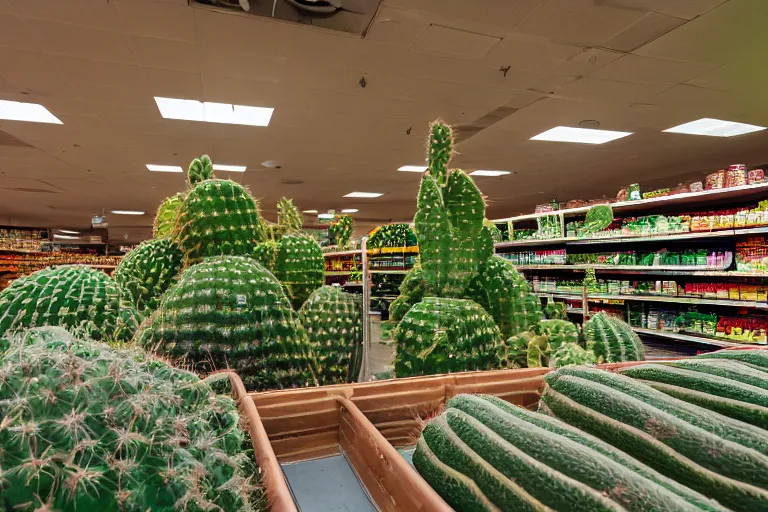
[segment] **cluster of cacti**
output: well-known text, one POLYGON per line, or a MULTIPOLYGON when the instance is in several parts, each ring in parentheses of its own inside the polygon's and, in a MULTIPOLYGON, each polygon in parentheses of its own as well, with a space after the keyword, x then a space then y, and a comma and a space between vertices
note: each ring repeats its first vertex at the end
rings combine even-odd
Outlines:
POLYGON ((136 335, 137 342, 144 347, 162 354, 203 374, 222 369, 232 369, 240 375, 248 389, 255 390, 314 385, 313 358, 305 332, 280 284, 273 275, 249 257, 221 256, 209 258, 185 270, 177 282, 166 293, 157 311, 136 335))
POLYGON ((15 511, 164 511, 219 510, 231 512, 254 512, 261 509, 261 493, 258 486, 258 469, 242 450, 245 438, 235 400, 218 394, 196 376, 138 352, 113 349, 104 344, 76 339, 60 328, 43 328, 22 332, 8 340, 9 348, 0 359, 0 400, 4 417, 0 431, 0 499, 2 510, 15 511))
POLYGON ((353 382, 357 380, 361 367, 363 354, 362 337, 362 310, 358 296, 344 292, 339 286, 322 286, 314 291, 300 309, 299 314, 317 363, 316 368, 317 379, 321 385, 353 382))
POLYGON ((370 232, 367 247, 370 249, 386 247, 395 248, 403 248, 417 245, 417 238, 415 234, 408 224, 402 223, 397 223, 379 226, 370 232))
POLYGON ((349 243, 353 230, 353 221, 351 216, 347 215, 337 215, 330 223, 328 229, 328 234, 331 244, 338 246, 340 248, 345 248, 349 243))
POLYGON ((561 344, 551 351, 549 358, 549 366, 556 368, 573 365, 593 365, 597 363, 597 359, 593 351, 586 349, 576 342, 566 342, 561 344))
POLYGON ((214 173, 212 161, 208 155, 202 155, 202 156, 194 159, 190 164, 188 168, 187 179, 188 185, 191 189, 205 180, 214 179, 214 173))
POLYGON ((284 235, 280 240, 274 273, 282 284, 294 308, 298 310, 313 291, 324 284, 324 258, 321 248, 312 236, 300 233, 284 235))
POLYGON ((556 319, 567 320, 568 317, 566 304, 563 302, 558 302, 552 300, 548 301, 543 310, 544 316, 548 319, 556 319))
POLYGON ((622 451, 559 420, 512 405, 496 397, 477 395, 459 395, 449 400, 445 411, 426 425, 413 455, 414 467, 454 510, 461 511, 510 511, 515 510, 538 511, 694 511, 727 512, 727 508, 640 463, 622 451))
MULTIPOLYGON (((183 252, 188 263, 194 263, 205 257, 223 255, 251 255, 254 244, 266 240, 266 229, 257 205, 247 190, 233 181, 216 179, 205 179, 194 186, 186 196, 180 208, 173 233, 174 240, 183 252)), ((190 183, 194 180, 190 175, 190 183)))
POLYGON ((254 259, 271 272, 275 273, 277 262, 278 254, 280 250, 280 243, 270 239, 254 245, 253 253, 252 255, 254 259))
POLYGON ((515 368, 536 367, 545 367, 549 366, 549 356, 550 350, 547 335, 529 331, 524 331, 506 340, 504 351, 505 367, 515 369, 515 368))
POLYGON ((181 268, 183 260, 183 255, 176 245, 168 238, 159 238, 144 242, 129 252, 121 261, 114 274, 114 278, 125 300, 129 301, 139 312, 150 312, 156 309, 162 295, 174 281, 181 268))
POLYGON ((577 325, 566 320, 554 319, 550 320, 548 319, 541 321, 538 325, 538 329, 541 333, 546 335, 548 339, 550 347, 555 351, 561 344, 568 343, 579 343, 580 339, 580 333, 577 325))
POLYGON ((18 279, 0 293, 0 335, 13 330, 42 326, 62 326, 98 340, 119 340, 129 339, 138 325, 139 317, 134 308, 121 299, 119 289, 113 280, 103 272, 87 266, 67 265, 53 268, 49 267, 18 279))
POLYGON ((166 198, 160 205, 157 210, 153 226, 153 238, 159 238, 166 237, 171 235, 175 225, 179 210, 183 202, 186 195, 185 193, 177 193, 176 195, 166 198))
POLYGON ((412 307, 401 321, 395 333, 396 350, 395 372, 398 377, 470 370, 486 370, 504 367, 504 347, 500 340, 500 333, 494 321, 483 308, 473 301, 464 299, 448 299, 428 297, 412 307))
POLYGON ((627 361, 644 360, 645 356, 642 342, 631 326, 619 319, 602 312, 598 312, 589 319, 584 325, 583 330, 587 348, 593 351, 599 362, 609 363, 627 361))

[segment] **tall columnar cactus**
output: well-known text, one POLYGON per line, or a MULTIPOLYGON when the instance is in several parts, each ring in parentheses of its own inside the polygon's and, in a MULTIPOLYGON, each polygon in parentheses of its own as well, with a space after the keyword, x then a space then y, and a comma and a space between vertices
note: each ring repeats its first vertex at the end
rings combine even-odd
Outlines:
POLYGON ((538 511, 696 511, 726 512, 725 507, 658 473, 617 449, 561 421, 514 406, 496 397, 477 395, 459 395, 449 400, 446 411, 426 424, 413 455, 413 465, 430 485, 456 510, 464 511, 515 510, 538 511))
POLYGON ((313 359, 304 330, 281 286, 271 273, 250 258, 234 256, 210 257, 184 271, 178 282, 167 291, 158 310, 136 335, 136 341, 144 347, 191 366, 196 371, 204 374, 217 370, 231 368, 240 375, 248 389, 257 390, 314 385, 313 359))
POLYGON ((347 247, 353 231, 353 221, 351 216, 347 215, 337 215, 329 225, 328 234, 331 243, 341 248, 347 247))
POLYGON ((470 370, 484 370, 504 367, 504 348, 498 328, 493 320, 483 308, 473 301, 464 299, 447 299, 427 297, 411 308, 397 327, 395 338, 396 343, 395 374, 400 377, 470 370))
POLYGON ((138 324, 138 316, 135 310, 121 299, 118 287, 112 279, 101 271, 86 266, 68 265, 44 269, 18 279, 0 293, 0 336, 10 330, 42 326, 61 326, 81 332, 95 339, 113 340, 130 338, 138 324))
POLYGON ((277 214, 278 224, 282 229, 282 233, 292 233, 300 231, 303 227, 303 215, 293 202, 293 200, 285 197, 282 197, 277 204, 277 214))
POLYGON ((1 493, 4 510, 151 511, 225 510, 229 512, 252 512, 260 510, 257 469, 242 450, 245 434, 239 427, 239 413, 233 398, 216 394, 196 376, 134 351, 115 350, 104 344, 76 339, 62 329, 49 327, 25 331, 10 338, 10 348, 0 359, 0 402, 4 411, 0 436, 1 493))
POLYGON ((300 309, 299 314, 317 361, 316 371, 318 380, 321 385, 354 382, 359 374, 363 355, 361 306, 356 296, 342 291, 338 286, 322 286, 314 291, 300 309))
POLYGON ((278 255, 280 250, 280 243, 273 240, 268 240, 263 242, 256 244, 253 251, 253 258, 268 270, 274 273, 276 269, 278 255))
POLYGON ((229 180, 209 179, 198 183, 187 195, 180 209, 179 214, 173 233, 174 239, 184 253, 187 263, 193 263, 205 257, 223 255, 250 255, 255 244, 266 239, 265 227, 256 203, 249 193, 239 184, 229 180))
POLYGON ((188 169, 188 184, 190 188, 194 188, 198 184, 206 180, 213 179, 214 174, 212 161, 208 155, 202 155, 202 156, 193 160, 188 169))
POLYGON ((324 258, 321 248, 311 235, 299 233, 284 235, 279 245, 275 270, 275 275, 282 284, 294 308, 298 310, 313 291, 323 285, 324 279, 324 258))
POLYGON ((469 296, 485 307, 493 317, 499 327, 504 338, 516 335, 530 329, 543 319, 543 315, 540 302, 537 296, 531 293, 529 286, 523 275, 519 274, 511 262, 500 257, 494 256, 486 260, 480 273, 473 282, 468 292, 469 296))
POLYGON ((639 337, 628 324, 617 318, 608 315, 603 312, 597 312, 584 326, 584 332, 587 348, 592 350, 597 357, 599 362, 616 362, 640 360, 645 360, 644 347, 639 337))
POLYGON ((160 205, 157 210, 153 225, 153 238, 159 238, 166 237, 171 235, 173 231, 178 215, 181 206, 186 195, 185 193, 177 193, 176 195, 166 198, 160 205))
POLYGON ((130 251, 121 261, 114 274, 114 278, 124 298, 128 301, 139 311, 150 312, 156 309, 162 295, 174 281, 182 266, 183 255, 176 245, 167 238, 160 238, 143 242, 137 247, 130 251))

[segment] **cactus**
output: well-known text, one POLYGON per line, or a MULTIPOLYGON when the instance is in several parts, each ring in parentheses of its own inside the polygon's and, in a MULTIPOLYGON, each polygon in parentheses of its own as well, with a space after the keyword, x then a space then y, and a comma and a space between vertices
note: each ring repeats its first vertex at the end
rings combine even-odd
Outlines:
POLYGON ((206 180, 212 179, 214 178, 213 165, 209 155, 202 155, 202 156, 193 160, 188 169, 188 184, 190 188, 193 188, 200 183, 206 180))
POLYGON ((484 226, 488 231, 491 237, 493 243, 499 243, 503 241, 503 235, 501 231, 496 224, 491 221, 487 219, 484 219, 484 226))
POLYGON ((178 213, 186 195, 185 193, 177 193, 176 195, 166 198, 160 205, 157 210, 153 225, 153 238, 159 238, 166 237, 171 235, 173 231, 178 215, 178 213))
POLYGON ((240 416, 234 399, 217 394, 194 374, 173 368, 136 351, 118 350, 97 342, 76 339, 61 328, 46 327, 22 332, 10 337, 8 351, 0 359, 0 400, 4 416, 0 438, 0 460, 3 510, 36 511, 148 511, 225 510, 229 512, 262 511, 257 468, 241 449, 247 437, 239 427, 240 416))
POLYGON ((544 308, 543 313, 547 319, 553 319, 568 320, 567 309, 566 303, 549 300, 544 308))
POLYGON ((417 262, 407 273, 399 287, 400 295, 390 304, 389 309, 391 320, 398 322, 403 318, 413 305, 421 301, 424 297, 426 290, 425 283, 422 276, 421 265, 417 262))
POLYGON ((249 390, 258 390, 311 385, 315 383, 312 373, 313 360, 306 335, 281 286, 271 273, 250 258, 234 256, 210 257, 184 271, 178 282, 167 291, 159 308, 137 334, 135 339, 141 346, 191 366, 196 372, 204 374, 220 369, 231 368, 240 375, 249 390))
POLYGON ((494 321, 482 307, 471 300, 461 299, 448 299, 428 297, 411 308, 399 324, 395 334, 396 347, 395 374, 400 377, 470 370, 480 370, 495 369, 504 367, 503 351, 504 347, 500 340, 500 333, 494 321))
POLYGON ((309 235, 300 233, 284 235, 280 241, 275 270, 275 275, 281 282, 294 308, 298 310, 313 291, 324 284, 324 258, 322 250, 315 240, 309 235))
POLYGON ((533 328, 543 317, 540 302, 537 296, 530 292, 530 288, 524 277, 519 274, 512 263, 500 257, 495 256, 488 259, 483 266, 482 271, 474 280, 467 294, 486 308, 493 317, 501 331, 502 335, 505 339, 533 328))
POLYGON ((533 367, 544 367, 548 366, 550 349, 547 336, 530 331, 525 331, 507 339, 504 345, 504 355, 505 367, 514 369, 518 368, 533 367))
POLYGON ((255 201, 241 185, 229 180, 209 179, 198 183, 187 195, 180 209, 178 218, 173 233, 173 238, 184 253, 186 262, 191 264, 205 257, 224 255, 248 255, 252 253, 254 244, 266 240, 265 226, 255 201))
POLYGON ((303 216, 300 210, 294 205, 293 200, 285 197, 282 197, 277 204, 278 225, 282 227, 284 233, 291 233, 300 231, 303 227, 303 216))
POLYGON ((597 312, 584 326, 584 332, 587 348, 593 351, 600 362, 605 362, 609 363, 626 361, 645 360, 643 345, 639 337, 628 324, 617 318, 608 315, 603 312, 597 312))
POLYGON ((272 240, 267 240, 267 241, 256 244, 253 251, 253 258, 268 270, 273 273, 275 272, 280 245, 279 243, 272 240))
POLYGON ((370 232, 367 244, 368 249, 388 247, 393 248, 403 248, 417 245, 417 239, 415 234, 409 225, 405 223, 396 223, 379 226, 370 232))
POLYGON ((329 225, 328 234, 331 244, 338 246, 340 248, 345 248, 349 243, 353 230, 353 221, 350 215, 337 215, 329 225))
POLYGON ((155 311, 162 295, 172 283, 181 269, 183 257, 181 251, 167 237, 145 241, 129 252, 121 261, 114 274, 114 279, 123 296, 139 311, 155 311))
POLYGON ((551 320, 542 320, 538 325, 538 329, 541 333, 546 335, 552 350, 556 350, 562 343, 578 343, 580 339, 579 331, 577 325, 565 320, 553 319, 551 320))
POLYGON ((46 268, 15 280, 11 285, 0 293, 0 336, 10 330, 43 326, 60 326, 81 332, 97 340, 129 339, 138 324, 138 314, 120 298, 119 290, 113 279, 100 271, 87 266, 67 265, 53 268, 46 268))
POLYGON ((440 187, 446 184, 448 176, 447 166, 453 155, 453 150, 454 140, 451 128, 441 120, 439 119, 430 124, 430 134, 427 149, 427 159, 429 172, 434 178, 440 187))
POLYGON ((561 343, 551 354, 550 359, 550 366, 557 368, 570 365, 590 365, 598 363, 595 354, 591 350, 581 347, 578 343, 570 342, 561 343))
POLYGON ((314 291, 300 309, 299 314, 317 361, 317 377, 320 385, 355 382, 359 374, 363 356, 362 337, 362 323, 361 308, 355 295, 343 292, 338 286, 322 286, 314 291))

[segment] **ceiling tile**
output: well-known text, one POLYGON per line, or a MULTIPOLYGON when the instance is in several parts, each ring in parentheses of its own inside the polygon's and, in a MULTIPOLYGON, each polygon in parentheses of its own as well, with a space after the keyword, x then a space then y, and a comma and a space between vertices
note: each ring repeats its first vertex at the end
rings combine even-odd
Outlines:
POLYGON ((624 52, 630 52, 640 47, 683 24, 685 20, 675 17, 655 12, 649 12, 639 20, 625 29, 602 42, 600 46, 624 52))
POLYGON ((223 52, 221 48, 205 45, 199 46, 201 59, 200 64, 205 74, 213 74, 225 77, 231 77, 264 82, 279 82, 282 70, 287 60, 283 57, 272 57, 256 54, 249 54, 232 51, 223 52))
POLYGON ((55 55, 62 55, 90 59, 131 64, 135 64, 135 59, 128 36, 120 32, 103 30, 38 20, 28 20, 27 23, 30 29, 37 37, 43 51, 55 55))
POLYGON ((550 38, 555 41, 572 44, 589 45, 594 45, 618 33, 637 21, 646 13, 642 10, 630 7, 622 7, 620 2, 596 2, 592 0, 547 0, 544 4, 537 8, 517 27, 517 31, 529 34, 550 38))
POLYGON ((667 15, 689 20, 706 13, 729 0, 678 0, 674 1, 664 0, 619 0, 628 7, 633 7, 639 9, 644 9, 667 15))
POLYGON ((137 65, 62 56, 52 58, 63 75, 73 84, 85 82, 98 85, 121 86, 127 87, 142 88, 146 86, 146 82, 141 70, 137 65))
POLYGON ((633 83, 611 81, 585 77, 577 80, 559 89, 558 94, 565 97, 573 99, 607 102, 632 103, 653 103, 655 96, 667 88, 663 86, 656 86, 633 83))
POLYGON ((587 48, 572 57, 566 62, 555 69, 555 73, 559 74, 577 76, 584 76, 621 57, 623 54, 619 52, 596 48, 587 48))
POLYGON ((671 61, 644 57, 628 54, 604 66, 589 74, 589 77, 620 82, 627 82, 651 85, 673 85, 684 82, 714 69, 712 65, 671 61))
POLYGON ((425 29, 414 44, 413 50, 464 59, 480 59, 486 56, 491 49, 500 42, 501 38, 483 34, 474 33, 433 24, 425 29))
POLYGON ((460 22, 464 20, 475 23, 499 26, 505 29, 511 29, 532 12, 544 0, 517 0, 513 2, 506 1, 498 2, 467 2, 463 0, 385 0, 385 5, 406 10, 419 11, 440 16, 460 22))
POLYGON ((558 43, 542 38, 517 34, 504 35, 503 40, 490 51, 485 61, 503 66, 510 66, 517 69, 522 69, 549 72, 562 65, 569 59, 581 53, 582 47, 558 43))
POLYGON ((17 48, 29 50, 38 50, 38 46, 33 36, 27 28, 24 20, 17 16, 7 13, 0 12, 0 46, 5 47, 17 48))
POLYGON ((61 1, 57 0, 7 0, 12 6, 14 12, 20 16, 31 19, 49 21, 102 30, 120 30, 120 19, 114 1, 74 0, 61 1))
POLYGON ((0 48, 0 60, 3 64, 0 68, 0 76, 14 87, 17 92, 26 93, 32 93, 39 96, 68 97, 77 96, 77 92, 55 66, 53 60, 43 53, 4 48, 0 48))
POLYGON ((195 44, 191 43, 143 37, 133 37, 133 43, 139 64, 142 66, 175 70, 179 71, 200 72, 200 55, 195 44))
POLYGON ((117 7, 125 29, 135 35, 167 40, 181 41, 191 43, 195 42, 194 10, 184 3, 173 3, 144 0, 118 0, 117 7))
POLYGON ((152 97, 158 96, 163 97, 194 99, 203 99, 202 76, 200 73, 193 73, 152 68, 142 68, 147 84, 147 89, 152 97))
POLYGON ((371 41, 399 45, 409 47, 417 40, 420 35, 430 24, 427 18, 420 13, 404 9, 392 8, 385 4, 381 6, 365 37, 366 42, 371 41))
POLYGON ((76 85, 81 98, 85 98, 90 102, 122 105, 130 107, 156 107, 153 96, 149 93, 147 88, 139 88, 127 86, 120 86, 104 85, 88 83, 80 83, 76 85))

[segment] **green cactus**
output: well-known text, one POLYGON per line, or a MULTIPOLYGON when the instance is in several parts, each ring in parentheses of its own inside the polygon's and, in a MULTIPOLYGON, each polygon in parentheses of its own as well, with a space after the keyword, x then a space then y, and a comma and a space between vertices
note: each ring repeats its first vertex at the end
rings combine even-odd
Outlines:
POLYGON ((185 193, 177 193, 176 195, 166 198, 160 205, 157 210, 153 225, 153 238, 163 238, 171 235, 173 231, 178 215, 181 206, 186 195, 185 193))
POLYGON ((187 263, 194 263, 205 257, 224 255, 248 255, 252 253, 254 244, 264 241, 266 237, 265 226, 255 201, 241 185, 229 180, 209 179, 199 183, 186 196, 180 210, 173 234, 174 239, 184 253, 187 263))
POLYGON ((546 335, 552 350, 556 350, 561 344, 568 343, 578 343, 580 339, 580 334, 577 326, 573 323, 565 320, 555 319, 548 319, 540 321, 537 328, 542 334, 546 335))
POLYGON ((338 246, 340 248, 345 248, 349 243, 353 230, 353 221, 351 216, 347 215, 337 215, 329 225, 328 234, 331 244, 338 246))
POLYGON ((591 207, 587 213, 583 227, 583 231, 590 234, 605 229, 612 223, 614 219, 612 207, 606 204, 600 204, 591 207))
POLYGON ((273 273, 275 273, 278 255, 280 248, 280 244, 272 240, 268 240, 254 245, 253 258, 268 270, 273 273))
POLYGON ((294 308, 298 310, 313 291, 324 284, 324 258, 322 250, 315 240, 310 235, 299 233, 284 235, 280 241, 275 270, 275 275, 282 284, 294 308))
POLYGON ((0 459, 3 511, 180 511, 225 510, 229 512, 251 512, 262 510, 257 468, 241 449, 247 437, 239 427, 240 417, 234 399, 217 394, 194 374, 176 369, 137 351, 117 350, 97 342, 76 339, 62 329, 47 327, 22 332, 9 338, 9 349, 0 359, 0 402, 4 416, 0 436, 0 459))
POLYGON ((428 297, 411 308, 399 324, 395 334, 396 347, 395 374, 400 377, 470 370, 482 370, 502 368, 505 364, 503 357, 503 346, 498 328, 492 319, 482 307, 470 300, 462 299, 448 299, 428 297))
POLYGON ((603 312, 598 312, 586 322, 583 329, 587 348, 593 351, 600 362, 607 363, 640 360, 645 360, 644 348, 640 338, 628 324, 617 318, 608 315, 603 312))
POLYGON ((339 286, 322 286, 314 291, 300 309, 299 314, 317 361, 316 371, 318 380, 321 385, 353 382, 357 380, 361 365, 363 353, 362 338, 362 319, 361 306, 358 299, 355 295, 343 292, 339 286))
POLYGON ((549 367, 549 360, 548 356, 550 349, 547 336, 543 335, 533 336, 529 342, 527 349, 526 359, 527 367, 530 368, 549 367))
POLYGON ((114 279, 124 298, 128 301, 140 312, 155 311, 162 295, 174 281, 182 266, 183 255, 176 245, 167 238, 147 240, 129 252, 121 261, 114 274, 114 279))
POLYGON ((135 339, 138 344, 182 363, 188 364, 197 372, 203 374, 222 369, 231 368, 239 374, 249 390, 259 390, 314 385, 313 359, 306 335, 281 286, 271 273, 250 258, 234 256, 210 257, 184 271, 178 282, 167 291, 159 308, 137 334, 135 339))
POLYGON ((491 221, 487 219, 484 219, 484 226, 488 231, 491 237, 493 243, 499 243, 503 241, 503 235, 501 231, 496 224, 491 221))
POLYGON ((550 366, 558 368, 570 365, 592 365, 597 363, 597 358, 592 350, 586 349, 582 347, 577 343, 573 342, 566 342, 561 344, 550 354, 550 366))
POLYGON ((430 132, 429 141, 427 149, 427 159, 429 172, 434 178, 439 186, 445 185, 448 177, 448 171, 447 166, 453 155, 453 150, 454 140, 452 130, 446 123, 439 119, 430 124, 430 132))
POLYGON ((62 326, 79 332, 98 340, 129 339, 138 325, 139 317, 135 310, 120 298, 119 290, 113 279, 100 271, 87 266, 67 265, 43 269, 18 279, 0 293, 0 336, 10 330, 43 326, 62 326))
POLYGON ((291 233, 300 231, 303 227, 303 214, 294 204, 292 199, 282 197, 277 204, 277 211, 278 225, 284 228, 284 233, 291 233))
POLYGON ((544 308, 543 313, 547 319, 553 319, 568 320, 567 307, 565 303, 561 302, 557 302, 553 300, 549 300, 544 308))
POLYGON ((426 291, 426 285, 423 279, 421 265, 417 262, 407 273, 403 279, 399 288, 400 294, 389 306, 390 319, 398 323, 403 318, 413 305, 419 302, 424 298, 426 291))
POLYGON ((504 357, 505 367, 514 369, 518 368, 533 367, 544 367, 548 365, 550 349, 547 336, 530 331, 525 331, 507 339, 504 345, 504 357))
POLYGON ((409 225, 405 223, 396 223, 379 226, 370 233, 367 245, 368 249, 388 247, 393 248, 403 248, 417 245, 417 239, 415 234, 409 225))
POLYGON ((468 291, 468 295, 486 308, 493 317, 501 331, 502 335, 505 339, 530 329, 537 325, 543 317, 540 301, 537 296, 532 293, 526 280, 515 268, 511 261, 495 256, 486 260, 480 274, 476 277, 468 291))
POLYGON ((212 179, 214 178, 213 165, 209 155, 202 155, 202 156, 193 160, 188 169, 188 184, 190 188, 193 188, 200 183, 206 180, 212 179))

